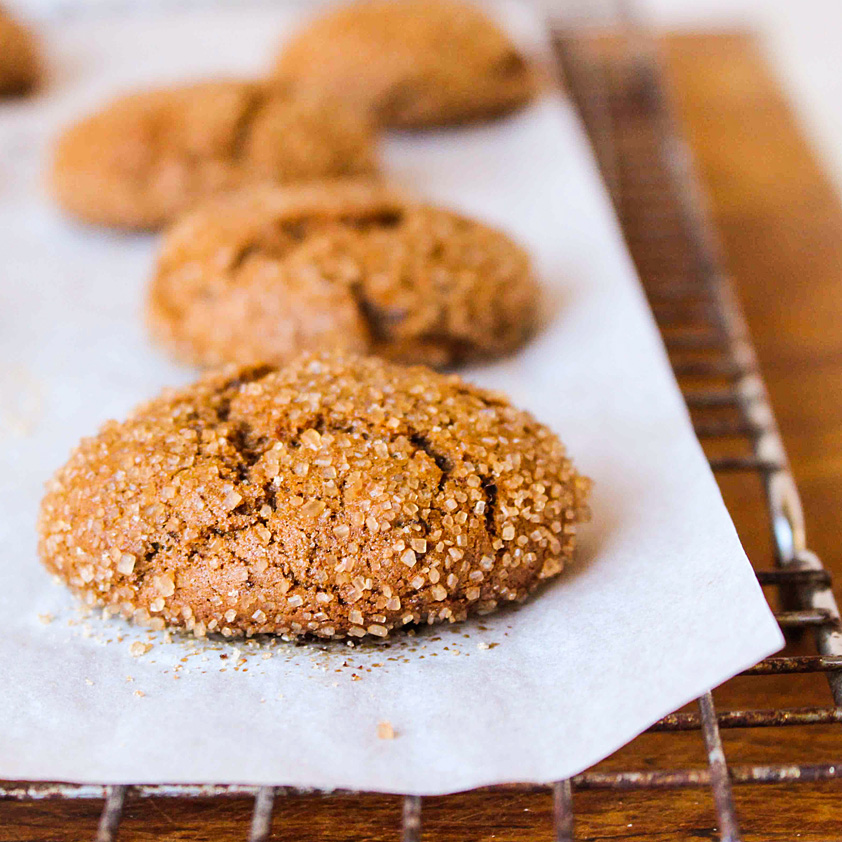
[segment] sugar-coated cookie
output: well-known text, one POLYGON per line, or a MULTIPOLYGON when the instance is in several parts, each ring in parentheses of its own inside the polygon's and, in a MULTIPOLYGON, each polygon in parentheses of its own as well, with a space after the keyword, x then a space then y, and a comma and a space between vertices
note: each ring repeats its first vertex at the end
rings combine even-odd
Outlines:
POLYGON ((375 353, 397 361, 422 363, 438 367, 505 355, 520 346, 531 334, 536 318, 538 291, 527 254, 502 232, 457 214, 405 198, 383 186, 360 182, 335 182, 296 187, 259 186, 210 201, 194 211, 167 233, 148 299, 149 322, 155 336, 181 359, 202 365, 257 362, 281 363, 302 350, 333 349, 375 353))
POLYGON ((37 46, 31 32, 12 17, 4 8, 0 6, 0 96, 26 93, 37 84, 40 73, 40 65, 37 46))
POLYGON ((374 138, 368 122, 343 104, 246 81, 214 81, 178 87, 158 89, 124 96, 66 130, 57 143, 51 177, 54 196, 66 211, 86 222, 115 227, 153 229, 167 223, 203 198, 248 184, 267 181, 282 182, 370 174, 376 170, 374 138))
POLYGON ((460 0, 364 0, 326 13, 306 26, 282 49, 274 69, 275 77, 339 97, 368 112, 383 125, 398 127, 420 127, 469 122, 506 113, 527 103, 537 87, 532 69, 503 30, 480 9, 460 0))
POLYGON ((503 397, 422 367, 402 367, 371 356, 303 355, 284 368, 255 367, 211 373, 190 387, 166 393, 135 411, 125 422, 108 422, 94 438, 84 439, 48 485, 38 521, 42 561, 89 605, 99 604, 154 628, 183 627, 198 635, 311 634, 323 637, 384 637, 401 625, 459 620, 526 597, 542 581, 557 575, 573 557, 577 523, 585 519, 588 482, 575 471, 556 435, 503 397))

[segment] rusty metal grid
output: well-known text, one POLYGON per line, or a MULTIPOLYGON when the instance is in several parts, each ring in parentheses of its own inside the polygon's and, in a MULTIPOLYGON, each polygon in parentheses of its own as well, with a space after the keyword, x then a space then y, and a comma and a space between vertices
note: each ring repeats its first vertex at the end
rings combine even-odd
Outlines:
MULTIPOLYGON (((671 713, 648 729, 659 732, 700 731, 707 753, 708 767, 607 772, 592 771, 544 785, 504 785, 493 788, 500 792, 544 791, 553 793, 553 837, 559 842, 575 840, 573 796, 579 790, 629 791, 711 787, 722 842, 740 842, 739 824, 731 787, 743 784, 796 784, 842 778, 842 764, 808 764, 728 765, 720 735, 721 729, 842 723, 842 626, 827 571, 807 548, 800 501, 742 317, 721 264, 693 172, 689 150, 676 129, 652 42, 628 29, 612 38, 612 49, 604 49, 605 38, 556 32, 555 45, 565 84, 582 117, 677 376, 694 384, 683 391, 700 441, 725 444, 710 461, 714 472, 751 471, 763 480, 776 559, 774 567, 756 572, 761 585, 779 588, 785 610, 775 612, 781 628, 813 632, 817 655, 768 658, 743 675, 825 673, 835 705, 786 709, 717 711, 710 691, 697 700, 698 711, 671 713)), ((274 802, 283 795, 303 792, 293 788, 234 785, 156 785, 112 786, 53 783, 0 782, 0 799, 33 800, 60 798, 104 799, 96 842, 115 842, 127 798, 210 797, 254 797, 249 842, 264 842, 271 834, 274 802)), ((422 797, 404 796, 401 831, 404 842, 420 842, 422 835, 422 797)))

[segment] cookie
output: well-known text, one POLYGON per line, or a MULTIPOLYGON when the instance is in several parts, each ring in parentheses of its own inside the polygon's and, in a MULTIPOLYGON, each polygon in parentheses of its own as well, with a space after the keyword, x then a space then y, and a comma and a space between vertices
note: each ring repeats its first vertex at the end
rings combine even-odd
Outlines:
POLYGON ((52 171, 52 188, 58 202, 67 212, 89 223, 128 228, 153 229, 162 226, 205 197, 262 181, 286 182, 372 173, 376 167, 372 129, 362 117, 336 103, 309 95, 296 94, 246 81, 217 81, 132 94, 119 99, 68 129, 58 141, 52 171))
POLYGON ((532 69, 507 36, 482 10, 457 0, 366 0, 331 11, 311 22, 284 47, 274 68, 275 77, 336 96, 371 114, 384 126, 413 128, 461 123, 485 119, 514 110, 529 101, 537 87, 532 69))
POLYGON ((527 597, 541 582, 560 573, 573 556, 577 523, 586 518, 587 480, 577 474, 555 434, 500 396, 422 367, 401 367, 377 358, 305 354, 280 370, 265 366, 218 371, 142 406, 126 422, 107 422, 95 438, 85 439, 49 483, 39 517, 40 551, 44 564, 89 605, 99 604, 152 628, 183 627, 200 636, 210 632, 231 636, 260 634, 379 637, 408 624, 457 621, 527 597))
POLYGON ((26 93, 37 84, 39 75, 39 62, 37 48, 31 32, 15 20, 0 6, 0 96, 26 93))
POLYGON ((154 336, 184 361, 209 366, 224 363, 283 362, 301 350, 333 349, 375 353, 394 360, 442 367, 505 354, 519 347, 533 331, 539 294, 527 254, 503 233, 460 215, 405 198, 379 184, 347 182, 284 188, 263 185, 210 201, 180 222, 167 234, 148 296, 148 320, 154 336))

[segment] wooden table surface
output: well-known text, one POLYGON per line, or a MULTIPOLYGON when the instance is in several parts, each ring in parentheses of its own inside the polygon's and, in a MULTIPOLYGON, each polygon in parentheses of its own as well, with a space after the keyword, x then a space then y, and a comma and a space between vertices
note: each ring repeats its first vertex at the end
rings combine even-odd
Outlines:
MULTIPOLYGON (((756 44, 745 34, 670 36, 663 43, 679 112, 690 140, 745 312, 805 505, 809 543, 842 583, 842 548, 839 541, 839 504, 842 492, 842 207, 802 137, 756 44)), ((589 791, 575 794, 577 839, 646 840, 717 839, 711 792, 702 789, 680 792, 616 794, 589 791)), ((735 794, 745 840, 816 842, 842 838, 842 781, 814 785, 737 787, 735 794)), ((547 795, 477 793, 424 800, 424 840, 534 840, 551 838, 551 798, 547 795)), ((272 838, 288 840, 397 840, 401 801, 384 796, 279 799, 272 838)), ((130 800, 122 827, 121 840, 245 840, 252 803, 246 799, 221 801, 130 800)), ((730 762, 842 762, 842 726, 725 731, 725 751, 730 762)), ((0 840, 80 840, 94 837, 100 802, 0 804, 0 840)), ((719 708, 826 705, 832 702, 823 676, 738 679, 715 693, 719 708)), ((706 765, 699 733, 645 735, 600 765, 608 770, 706 765)), ((757 492, 736 476, 723 482, 723 491, 750 557, 760 566, 771 566, 770 545, 757 492)), ((809 641, 802 641, 790 651, 810 651, 809 641)))

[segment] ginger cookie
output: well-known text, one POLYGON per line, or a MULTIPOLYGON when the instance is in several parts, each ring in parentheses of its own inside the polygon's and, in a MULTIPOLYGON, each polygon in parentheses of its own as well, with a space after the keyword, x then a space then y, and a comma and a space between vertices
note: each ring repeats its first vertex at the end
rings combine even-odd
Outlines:
POLYGON ((282 49, 273 72, 277 78, 339 97, 369 113, 384 126, 412 128, 470 122, 506 113, 527 103, 537 87, 533 71, 505 33, 481 10, 459 0, 364 0, 326 13, 309 24, 282 49))
POLYGON ((154 336, 183 360, 207 366, 224 363, 283 362, 299 351, 327 349, 374 353, 396 360, 440 367, 500 356, 518 348, 534 330, 539 292, 526 253, 503 233, 457 214, 402 197, 382 185, 360 182, 336 182, 286 187, 261 185, 206 202, 168 231, 148 297, 148 319, 154 336))
POLYGON ((0 6, 0 96, 22 94, 28 92, 37 84, 40 73, 38 50, 31 32, 10 16, 4 8, 0 6))
POLYGON ((180 390, 168 392, 138 409, 125 422, 107 422, 94 438, 84 439, 49 483, 39 517, 40 552, 43 563, 89 605, 99 604, 152 628, 183 627, 197 635, 310 634, 328 638, 378 636, 409 624, 457 621, 527 597, 541 582, 558 574, 571 560, 576 542, 576 524, 586 519, 589 481, 577 474, 556 435, 503 397, 422 367, 402 367, 377 358, 334 355, 302 355, 281 370, 265 366, 217 371, 180 390))
POLYGON ((70 127, 58 140, 51 176, 53 192, 59 204, 69 213, 88 223, 127 228, 150 229, 161 227, 202 199, 221 192, 264 181, 283 182, 369 174, 376 170, 374 138, 369 124, 357 114, 335 102, 244 81, 216 81, 137 93, 119 98, 99 112, 70 127))

